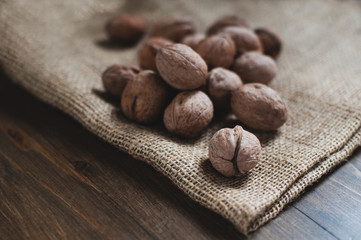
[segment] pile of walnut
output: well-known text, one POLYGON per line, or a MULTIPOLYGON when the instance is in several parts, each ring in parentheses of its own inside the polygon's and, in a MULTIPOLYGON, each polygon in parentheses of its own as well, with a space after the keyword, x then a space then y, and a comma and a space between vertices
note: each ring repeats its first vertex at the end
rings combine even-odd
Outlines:
MULTIPOLYGON (((267 86, 276 75, 277 67, 275 61, 281 50, 281 40, 277 34, 265 28, 250 29, 245 19, 238 16, 227 16, 217 21, 209 27, 205 35, 195 32, 195 28, 190 18, 180 17, 170 17, 154 24, 151 30, 149 39, 144 42, 138 53, 138 60, 140 68, 136 66, 113 65, 106 69, 102 76, 103 85, 108 93, 120 99, 121 110, 125 117, 140 124, 148 124, 163 118, 164 125, 169 132, 185 138, 195 138, 209 125, 215 113, 231 110, 240 122, 255 130, 268 131, 276 130, 284 124, 287 118, 287 107, 277 92, 267 86)), ((257 137, 240 126, 233 128, 225 128, 218 131, 211 140, 209 148, 210 160, 215 169, 226 176, 235 176, 243 174, 256 166, 261 153, 261 146, 257 137)), ((110 39, 124 44, 137 43, 145 33, 146 23, 142 17, 134 14, 123 13, 109 21, 106 26, 106 31, 110 39)))

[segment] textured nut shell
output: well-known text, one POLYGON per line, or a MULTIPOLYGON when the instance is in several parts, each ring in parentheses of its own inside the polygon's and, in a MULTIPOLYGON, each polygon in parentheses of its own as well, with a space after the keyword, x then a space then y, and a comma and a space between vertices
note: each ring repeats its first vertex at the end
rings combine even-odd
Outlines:
POLYGON ((243 129, 243 133, 237 157, 237 166, 239 171, 239 175, 241 175, 247 172, 256 166, 260 157, 261 153, 261 145, 259 139, 253 134, 243 129))
POLYGON ((235 73, 229 70, 220 67, 216 68, 209 72, 208 79, 207 77, 208 92, 211 99, 214 104, 215 108, 221 108, 225 110, 230 109, 230 100, 232 92, 240 88, 243 84, 241 78, 235 73))
POLYGON ((183 44, 175 44, 171 45, 168 45, 158 50, 156 57, 156 65, 159 72, 163 79, 170 85, 175 88, 182 90, 188 90, 195 89, 205 84, 206 79, 208 70, 207 65, 203 59, 193 50, 189 47, 183 44))
POLYGON ((281 39, 278 34, 268 29, 264 28, 257 28, 259 29, 255 29, 255 32, 259 38, 262 44, 263 48, 263 53, 275 59, 278 57, 281 51, 282 47, 282 43, 281 39))
POLYGON ((178 94, 168 106, 165 111, 163 120, 166 128, 170 132, 186 138, 193 138, 198 136, 202 130, 206 128, 209 124, 213 117, 213 106, 211 101, 207 95, 201 91, 186 91, 178 94))
POLYGON ((237 169, 234 167, 234 163, 232 161, 236 152, 237 144, 239 144, 239 139, 242 138, 243 128, 237 125, 234 129, 229 128, 225 128, 221 129, 215 133, 211 139, 209 147, 209 156, 212 166, 219 172, 225 176, 229 177, 233 176, 237 173, 237 169))
POLYGON ((240 121, 248 126, 258 130, 270 131, 275 130, 282 126, 286 122, 287 118, 287 107, 285 103, 277 92, 265 85, 257 83, 252 83, 248 84, 245 84, 240 88, 232 94, 231 101, 231 107, 233 112, 240 121))
POLYGON ((205 35, 203 34, 201 34, 197 33, 199 34, 194 34, 185 36, 181 41, 181 43, 186 45, 192 48, 193 49, 195 49, 200 42, 205 38, 205 35))
POLYGON ((247 172, 256 166, 260 157, 261 153, 261 146, 259 141, 257 137, 251 133, 242 129, 241 125, 234 128, 224 128, 215 133, 210 142, 209 149, 209 156, 212 166, 219 172, 225 176, 229 177, 234 176, 238 176, 243 174, 247 172))
POLYGON ((195 28, 192 22, 189 18, 185 17, 181 17, 179 16, 177 17, 170 17, 162 20, 156 23, 153 27, 151 31, 151 36, 156 36, 166 38, 175 42, 178 42, 187 35, 192 34, 195 32, 195 28))
POLYGON ((139 123, 149 123, 154 121, 161 117, 168 100, 168 89, 166 85, 162 80, 159 75, 150 70, 146 70, 141 72, 137 75, 133 81, 128 82, 123 92, 121 100, 121 108, 124 115, 129 119, 135 121, 139 123))
POLYGON ((109 67, 103 72, 102 77, 103 87, 104 85, 105 90, 115 97, 120 97, 125 87, 128 82, 129 81, 133 80, 140 70, 138 67, 134 66, 130 66, 116 65, 116 64, 109 67))
POLYGON ((248 27, 248 24, 246 20, 242 17, 236 15, 232 15, 230 16, 226 16, 218 20, 209 27, 207 31, 207 35, 210 35, 218 33, 221 30, 226 27, 231 26, 248 27))
POLYGON ((199 43, 195 50, 205 61, 209 68, 220 67, 228 68, 233 64, 234 58, 236 54, 236 50, 235 45, 232 39, 228 36, 223 34, 224 35, 214 35, 206 38, 199 43))
POLYGON ((242 54, 248 51, 257 51, 262 52, 262 46, 260 41, 257 35, 251 30, 247 28, 241 27, 226 27, 220 31, 220 33, 224 33, 229 35, 232 39, 233 40, 236 47, 237 53, 242 54))
POLYGON ((233 69, 237 74, 239 74, 243 81, 249 83, 258 83, 269 84, 276 75, 277 69, 277 65, 273 59, 258 52, 247 52, 241 56, 236 59, 234 64, 233 69))
POLYGON ((105 29, 109 37, 114 40, 118 41, 122 43, 128 44, 136 42, 142 37, 145 31, 146 26, 146 22, 141 16, 134 14, 127 13, 123 13, 111 19, 106 25, 105 29))
POLYGON ((173 42, 167 39, 159 37, 154 37, 149 39, 143 44, 138 53, 138 60, 139 64, 142 69, 149 69, 154 71, 158 71, 157 70, 155 62, 155 57, 158 50, 162 47, 168 44, 172 44, 173 42))

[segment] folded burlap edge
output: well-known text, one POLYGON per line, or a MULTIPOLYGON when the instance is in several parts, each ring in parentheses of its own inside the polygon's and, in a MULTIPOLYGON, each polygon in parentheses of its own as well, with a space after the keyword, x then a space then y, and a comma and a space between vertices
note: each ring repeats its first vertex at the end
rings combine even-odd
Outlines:
POLYGON ((340 149, 319 162, 311 169, 292 184, 274 204, 263 214, 257 217, 246 229, 240 228, 239 230, 246 233, 253 232, 273 218, 274 218, 285 208, 287 204, 297 199, 298 196, 309 187, 315 183, 340 164, 346 161, 349 156, 361 145, 361 128, 359 127, 355 134, 351 136, 341 149, 340 149))

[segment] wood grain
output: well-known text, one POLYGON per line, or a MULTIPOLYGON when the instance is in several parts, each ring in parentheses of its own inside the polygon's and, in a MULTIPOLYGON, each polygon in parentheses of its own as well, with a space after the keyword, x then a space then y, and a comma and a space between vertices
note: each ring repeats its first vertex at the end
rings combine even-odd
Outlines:
POLYGON ((312 238, 331 239, 360 238, 361 220, 361 189, 360 185, 361 153, 359 152, 348 162, 307 191, 303 198, 291 205, 275 219, 254 233, 248 236, 242 235, 226 220, 191 200, 169 180, 147 164, 136 160, 114 148, 89 132, 71 118, 34 98, 23 90, 9 82, 5 77, 0 77, 0 239, 246 239, 308 239, 312 238))

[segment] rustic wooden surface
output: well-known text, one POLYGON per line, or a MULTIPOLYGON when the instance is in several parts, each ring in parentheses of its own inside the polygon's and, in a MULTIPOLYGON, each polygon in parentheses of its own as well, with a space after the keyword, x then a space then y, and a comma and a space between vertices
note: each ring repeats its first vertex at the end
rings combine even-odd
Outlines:
POLYGON ((86 130, 72 118, 41 102, 0 74, 0 239, 247 239, 361 239, 361 151, 357 151, 347 162, 313 186, 308 188, 302 198, 289 205, 279 216, 249 236, 242 235, 226 220, 191 200, 169 180, 151 167, 119 151, 86 130))

